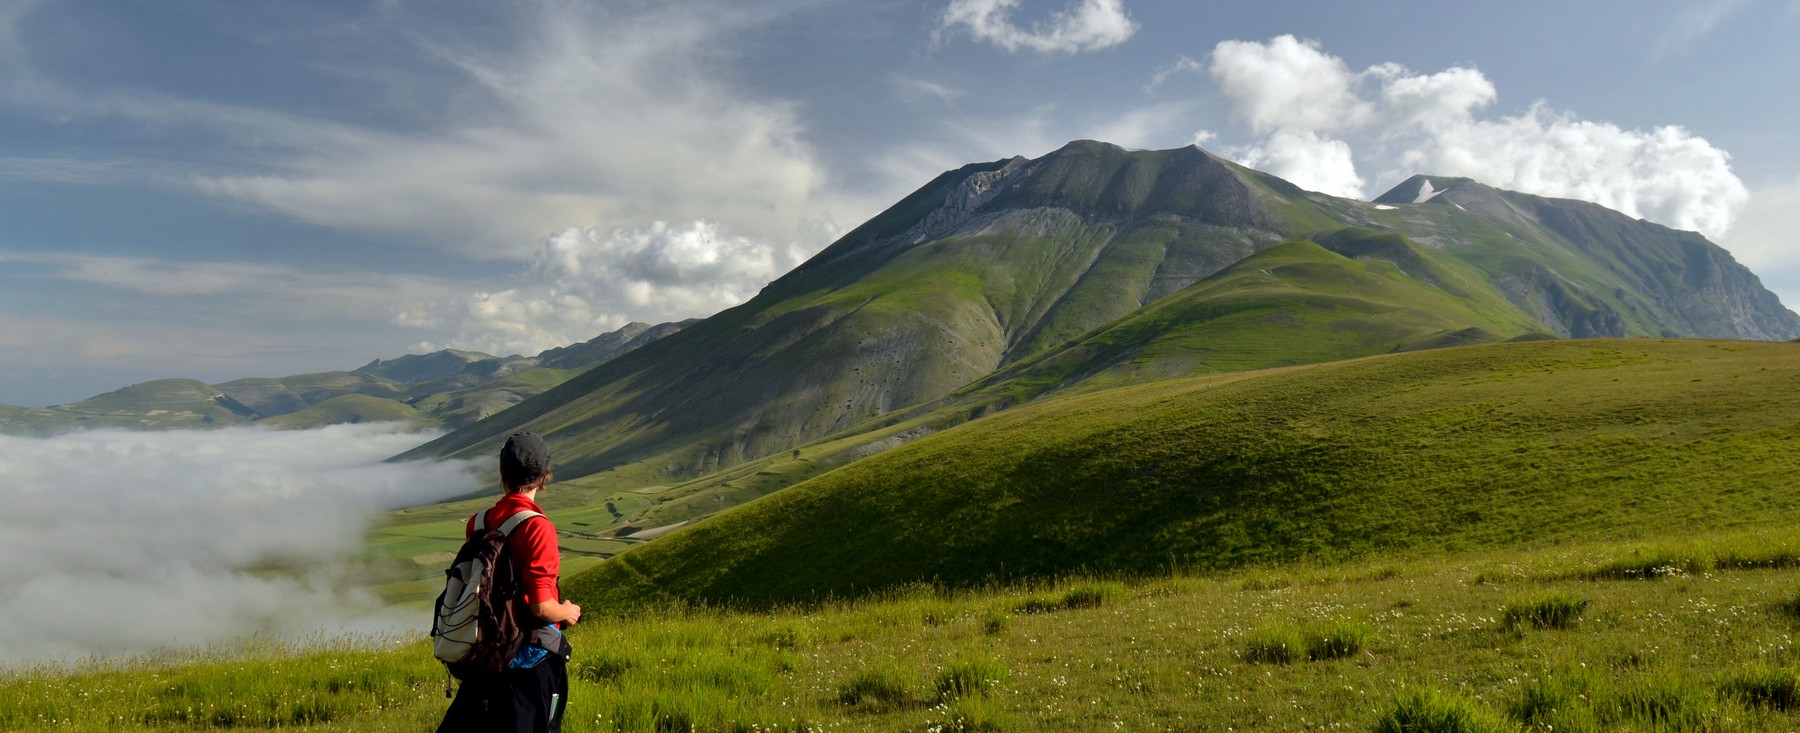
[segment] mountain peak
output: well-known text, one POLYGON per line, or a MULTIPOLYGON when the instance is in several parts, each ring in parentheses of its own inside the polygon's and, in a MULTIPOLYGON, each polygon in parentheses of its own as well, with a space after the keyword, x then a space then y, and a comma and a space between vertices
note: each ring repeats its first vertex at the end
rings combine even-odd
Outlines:
POLYGON ((1428 203, 1451 189, 1469 187, 1488 189, 1485 185, 1466 177, 1435 176, 1420 174, 1409 178, 1373 200, 1374 203, 1387 204, 1416 203, 1428 203))

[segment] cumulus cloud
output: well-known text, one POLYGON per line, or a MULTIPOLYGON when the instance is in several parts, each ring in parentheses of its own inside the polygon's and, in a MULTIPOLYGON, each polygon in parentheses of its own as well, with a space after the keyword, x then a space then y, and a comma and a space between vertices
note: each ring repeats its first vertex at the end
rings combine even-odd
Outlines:
POLYGON ((1020 4, 1020 0, 952 0, 942 18, 941 31, 961 27, 975 39, 993 44, 1011 53, 1026 50, 1044 54, 1066 54, 1103 49, 1122 44, 1134 35, 1139 26, 1126 13, 1122 0, 1081 0, 1074 6, 1053 12, 1047 22, 1036 23, 1028 29, 1015 24, 1011 16, 1020 4))
POLYGON ((1324 138, 1309 130, 1294 131, 1283 128, 1256 145, 1228 150, 1240 163, 1281 177, 1303 188, 1343 197, 1361 197, 1365 181, 1356 172, 1350 146, 1342 140, 1324 138))
POLYGON ((41 439, 0 436, 0 500, 7 508, 7 529, 0 538, 0 660, 16 662, 101 655, 112 656, 224 642, 256 635, 281 638, 421 628, 425 619, 391 617, 374 598, 347 583, 346 562, 359 554, 368 519, 378 511, 448 498, 480 489, 472 467, 466 463, 386 464, 381 460, 431 437, 380 425, 348 425, 289 432, 244 428, 199 432, 145 433, 98 431, 41 439))
POLYGON ((1371 115, 1370 105, 1356 94, 1358 78, 1341 59, 1324 53, 1317 43, 1284 35, 1267 42, 1225 41, 1217 44, 1212 55, 1211 75, 1222 91, 1233 103, 1234 115, 1260 135, 1283 129, 1327 132, 1363 125, 1371 115))
POLYGON ((1519 115, 1484 118, 1479 112, 1499 99, 1497 89, 1479 70, 1460 66, 1425 75, 1388 62, 1357 72, 1315 43, 1284 35, 1266 42, 1225 41, 1215 48, 1209 72, 1233 107, 1235 117, 1257 137, 1256 142, 1226 151, 1249 165, 1261 165, 1299 185, 1332 194, 1359 197, 1369 194, 1358 165, 1378 170, 1377 183, 1388 187, 1415 173, 1473 177, 1493 186, 1549 196, 1583 199, 1676 228, 1694 230, 1716 239, 1730 228, 1749 191, 1731 170, 1729 154, 1678 125, 1636 131, 1585 119, 1538 102, 1519 115))
POLYGON ((716 221, 700 220, 675 226, 661 221, 630 229, 567 228, 544 239, 519 286, 458 299, 434 302, 400 315, 401 323, 454 331, 452 345, 497 353, 531 353, 588 339, 632 320, 668 321, 708 315, 746 301, 770 281, 798 265, 842 233, 829 216, 800 223, 801 237, 778 245, 735 234, 716 221))

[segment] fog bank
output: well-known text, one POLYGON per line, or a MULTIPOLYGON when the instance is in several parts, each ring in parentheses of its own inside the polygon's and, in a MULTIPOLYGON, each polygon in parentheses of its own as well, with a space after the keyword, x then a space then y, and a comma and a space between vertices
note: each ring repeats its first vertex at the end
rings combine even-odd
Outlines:
POLYGON ((397 425, 344 425, 304 431, 278 431, 259 428, 144 433, 101 430, 40 439, 0 436, 0 646, 0 664, 115 655, 197 646, 250 637, 297 638, 357 632, 397 631, 423 625, 427 619, 385 613, 376 599, 344 582, 346 562, 359 555, 367 522, 380 511, 468 494, 481 486, 469 462, 382 464, 381 460, 437 436, 400 432, 397 425), (272 567, 305 567, 306 573, 269 572, 272 567))

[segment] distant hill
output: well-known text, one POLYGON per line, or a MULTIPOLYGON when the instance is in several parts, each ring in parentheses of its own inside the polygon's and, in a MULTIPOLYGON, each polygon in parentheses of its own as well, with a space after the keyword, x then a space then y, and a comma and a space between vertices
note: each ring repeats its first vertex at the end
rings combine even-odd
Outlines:
POLYGON ((581 344, 551 349, 533 357, 497 357, 476 352, 448 350, 372 362, 356 370, 305 374, 279 378, 248 378, 212 385, 193 380, 171 379, 143 383, 78 402, 44 408, 0 407, 0 433, 43 435, 88 428, 171 429, 261 424, 283 427, 310 427, 349 422, 404 421, 423 426, 460 427, 494 414, 554 386, 580 372, 680 330, 685 322, 655 325, 634 323, 581 344))
POLYGON ((1308 559, 1329 562, 1376 553, 1436 552, 1573 540, 1616 539, 1780 521, 1800 508, 1791 478, 1799 472, 1800 354, 1792 344, 1733 341, 1583 340, 1488 345, 1400 354, 1302 367, 1163 381, 1041 401, 869 457, 633 549, 565 582, 569 596, 596 609, 677 600, 759 605, 856 595, 920 580, 959 585, 1090 572, 1150 573, 1308 559))
MULTIPOLYGON (((1036 160, 1012 158, 946 172, 738 306, 590 371, 499 415, 408 452, 403 458, 486 455, 516 429, 548 435, 564 478, 604 474, 616 484, 675 486, 770 462, 816 441, 852 444, 856 455, 911 438, 881 431, 952 403, 969 407, 959 421, 1057 392, 1210 372, 1334 360, 1395 351, 1524 338, 1644 335, 1785 340, 1800 334, 1800 322, 1724 251, 1700 238, 1579 202, 1527 196, 1448 179, 1415 179, 1374 203, 1316 194, 1193 148, 1134 151, 1080 140, 1036 160), (1442 194, 1419 196, 1422 180, 1438 180, 1442 194)), ((738 488, 714 510, 746 497, 738 488)))

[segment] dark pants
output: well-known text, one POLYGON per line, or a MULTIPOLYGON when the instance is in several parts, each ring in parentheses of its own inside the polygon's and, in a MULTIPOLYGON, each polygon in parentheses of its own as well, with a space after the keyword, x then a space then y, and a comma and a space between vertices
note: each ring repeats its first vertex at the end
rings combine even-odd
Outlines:
POLYGON ((559 731, 568 696, 566 658, 553 654, 532 669, 508 670, 490 677, 473 678, 463 681, 437 733, 555 733, 559 731), (552 711, 553 695, 556 702, 552 711))

